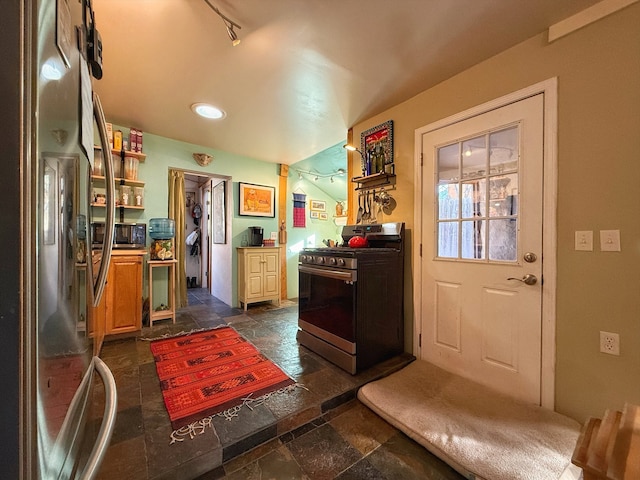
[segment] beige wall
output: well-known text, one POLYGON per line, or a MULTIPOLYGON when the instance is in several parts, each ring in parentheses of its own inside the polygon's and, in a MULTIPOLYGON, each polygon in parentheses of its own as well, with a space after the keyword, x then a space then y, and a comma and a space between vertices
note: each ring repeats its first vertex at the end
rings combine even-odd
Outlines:
MULTIPOLYGON (((621 409, 625 401, 640 405, 640 2, 550 44, 545 33, 530 39, 424 92, 413 98, 353 127, 354 139, 358 141, 362 131, 390 119, 394 121, 394 131, 397 190, 392 192, 399 206, 387 220, 405 221, 412 241, 414 206, 414 130, 438 120, 552 77, 558 77, 558 285, 557 292, 556 409, 582 422, 588 415, 601 417, 607 407, 621 409), (622 251, 618 253, 599 252, 598 230, 619 229, 621 233, 622 251), (615 357, 599 353, 599 330, 620 333, 622 355, 615 357), (592 253, 573 251, 575 230, 594 230, 595 249, 592 253)), ((407 351, 412 349, 413 312, 412 295, 413 258, 408 258, 406 266, 405 323, 407 351)), ((359 170, 359 157, 353 159, 355 172, 359 170)))

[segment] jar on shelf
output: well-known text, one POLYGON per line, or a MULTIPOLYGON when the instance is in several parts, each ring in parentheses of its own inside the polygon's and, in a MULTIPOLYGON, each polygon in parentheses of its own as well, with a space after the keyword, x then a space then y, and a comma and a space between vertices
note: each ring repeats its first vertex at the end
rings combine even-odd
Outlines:
POLYGON ((138 163, 139 163, 138 159, 131 157, 125 157, 124 168, 124 178, 131 180, 136 180, 138 175, 138 163))
POLYGON ((119 155, 112 155, 112 161, 114 173, 114 177, 117 178, 122 178, 121 163, 121 159, 119 155))
POLYGON ((123 206, 128 206, 133 205, 132 198, 133 200, 132 189, 130 186, 125 185, 121 185, 120 187, 119 204, 123 206))
POLYGON ((144 188, 142 187, 134 187, 133 190, 133 205, 139 207, 143 207, 144 205, 144 188))

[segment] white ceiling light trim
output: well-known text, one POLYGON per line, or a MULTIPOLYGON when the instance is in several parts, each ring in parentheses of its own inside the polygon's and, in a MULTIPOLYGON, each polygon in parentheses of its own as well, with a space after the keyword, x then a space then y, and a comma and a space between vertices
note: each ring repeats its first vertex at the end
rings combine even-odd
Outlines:
POLYGON ((205 103, 195 103, 191 105, 192 111, 198 115, 204 118, 211 119, 222 119, 226 117, 226 113, 222 110, 212 105, 205 103))

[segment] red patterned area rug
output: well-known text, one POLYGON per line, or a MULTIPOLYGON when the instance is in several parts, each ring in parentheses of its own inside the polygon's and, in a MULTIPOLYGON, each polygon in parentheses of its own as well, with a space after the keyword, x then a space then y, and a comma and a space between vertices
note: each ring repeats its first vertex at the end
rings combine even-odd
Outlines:
POLYGON ((165 404, 174 429, 171 442, 181 441, 188 436, 192 438, 211 425, 211 418, 216 415, 223 415, 229 418, 237 415, 239 409, 244 405, 262 401, 272 393, 284 391, 296 387, 295 382, 276 365, 265 357, 251 344, 230 327, 223 327, 217 329, 152 341, 151 346, 165 404))

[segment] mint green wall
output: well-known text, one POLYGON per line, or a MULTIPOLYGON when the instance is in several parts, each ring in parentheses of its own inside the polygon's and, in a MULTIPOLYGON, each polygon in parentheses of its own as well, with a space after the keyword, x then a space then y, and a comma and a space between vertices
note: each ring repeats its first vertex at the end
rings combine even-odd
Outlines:
MULTIPOLYGON (((260 226, 264 228, 265 236, 277 231, 277 210, 275 218, 238 216, 238 182, 243 182, 275 187, 277 200, 278 173, 279 165, 162 137, 144 132, 143 148, 147 159, 139 165, 138 179, 145 182, 144 211, 126 211, 125 221, 147 223, 149 219, 159 217, 168 217, 168 177, 170 168, 174 168, 191 171, 232 177, 232 186, 233 198, 231 227, 227 240, 232 242, 233 251, 232 266, 233 277, 228 280, 232 283, 232 292, 233 306, 237 305, 237 258, 235 247, 241 246, 241 241, 249 226, 260 226), (213 156, 213 160, 205 168, 198 165, 193 158, 192 153, 205 153, 213 156)), ((156 281, 156 274, 154 270, 154 303, 160 302, 163 294, 166 290, 166 276, 156 281)), ((113 125, 114 130, 123 130, 124 138, 128 138, 129 128, 113 125)), ((145 288, 145 297, 149 294, 145 288)))
POLYGON ((305 247, 323 247, 322 239, 340 240, 342 227, 338 227, 334 221, 336 201, 344 201, 346 197, 346 188, 343 198, 337 199, 332 198, 320 188, 317 187, 315 182, 306 177, 299 179, 292 165, 289 170, 288 184, 287 189, 289 193, 287 200, 287 227, 288 235, 286 252, 287 262, 287 289, 289 298, 298 297, 298 251, 305 247), (305 193, 307 202, 306 209, 306 227, 293 227, 293 193, 305 193), (328 216, 328 220, 311 219, 309 207, 311 200, 321 200, 326 202, 326 212, 328 216))

